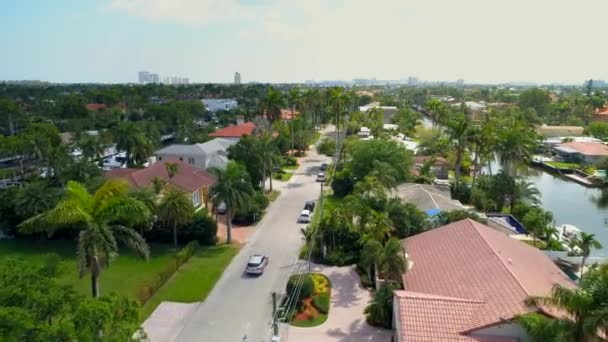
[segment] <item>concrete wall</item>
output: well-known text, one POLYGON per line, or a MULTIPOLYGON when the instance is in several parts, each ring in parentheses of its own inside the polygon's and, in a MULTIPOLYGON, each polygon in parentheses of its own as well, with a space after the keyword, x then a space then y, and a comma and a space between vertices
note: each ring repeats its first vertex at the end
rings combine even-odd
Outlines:
POLYGON ((399 300, 394 295, 393 300, 393 325, 392 323, 393 329, 393 342, 406 342, 401 340, 402 332, 402 327, 400 323, 401 321, 399 304, 399 300))

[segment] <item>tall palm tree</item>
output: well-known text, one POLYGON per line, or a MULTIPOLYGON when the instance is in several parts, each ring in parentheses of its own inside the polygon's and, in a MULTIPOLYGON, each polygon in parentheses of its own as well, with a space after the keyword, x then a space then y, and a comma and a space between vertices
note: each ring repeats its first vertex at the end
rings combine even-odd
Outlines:
POLYGON ((171 179, 178 173, 180 169, 180 165, 176 163, 172 163, 168 162, 166 163, 165 164, 165 168, 167 172, 169 179, 171 179))
POLYGON ((121 122, 114 130, 112 134, 115 142, 117 150, 126 152, 127 165, 132 166, 138 166, 144 164, 149 156, 154 152, 154 143, 149 139, 147 135, 142 132, 142 128, 138 124, 131 122, 121 122))
POLYGON ((294 145, 293 140, 294 130, 295 110, 296 106, 300 101, 302 95, 301 94, 300 90, 297 88, 293 88, 288 91, 287 96, 287 101, 289 104, 291 109, 291 113, 292 113, 290 122, 291 130, 290 136, 291 144, 291 152, 293 156, 294 145))
POLYGON ((336 140, 336 145, 338 148, 340 141, 339 135, 340 133, 340 124, 339 122, 344 110, 345 106, 347 106, 349 102, 348 96, 344 93, 344 88, 340 87, 334 87, 329 89, 328 98, 328 102, 335 114, 335 120, 336 128, 335 126, 336 140))
POLYGON ((540 204, 540 192, 531 181, 521 177, 515 177, 514 187, 509 191, 510 197, 509 201, 510 203, 510 209, 512 213, 515 207, 519 203, 524 202, 528 203, 532 205, 536 205, 540 204))
POLYGON ((379 276, 386 280, 391 280, 400 284, 402 275, 407 271, 407 261, 405 257, 405 252, 398 239, 394 238, 390 238, 384 246, 377 240, 371 239, 365 244, 361 253, 361 264, 368 269, 368 273, 371 268, 375 266, 379 272, 379 276))
POLYGON ((110 180, 105 183, 93 194, 89 193, 83 185, 72 181, 68 182, 63 199, 53 208, 19 224, 20 232, 25 233, 39 232, 46 229, 52 233, 57 227, 72 226, 80 228, 77 245, 77 263, 81 278, 89 270, 91 274, 91 288, 93 297, 98 297, 100 293, 98 280, 103 268, 109 266, 111 259, 117 255, 119 241, 146 259, 149 257, 149 247, 141 235, 122 223, 143 222, 149 217, 150 213, 147 207, 141 202, 128 196, 129 186, 126 182, 118 180, 110 180))
POLYGON ((441 101, 437 99, 431 99, 425 103, 426 109, 430 112, 431 116, 432 126, 434 127, 438 126, 442 122, 443 122, 447 114, 447 108, 445 104, 441 101))
POLYGON ((263 115, 265 113, 267 119, 273 122, 281 118, 281 110, 284 104, 284 99, 283 95, 280 91, 276 90, 272 87, 269 87, 268 91, 265 98, 261 102, 260 104, 263 115))
POLYGON ((248 208, 253 195, 253 189, 246 170, 243 166, 233 161, 229 161, 225 170, 217 169, 212 170, 218 180, 211 190, 213 201, 216 206, 223 202, 226 207, 227 244, 231 244, 231 239, 232 219, 235 212, 239 210, 243 210, 248 208))
POLYGON ((278 157, 279 153, 274 139, 272 137, 268 132, 264 132, 260 138, 260 149, 259 153, 262 160, 264 170, 263 185, 262 187, 265 191, 265 185, 266 177, 270 174, 269 181, 269 191, 272 192, 273 190, 273 186, 272 173, 275 165, 278 161, 278 157))
POLYGON ((458 114, 451 120, 450 120, 447 128, 447 132, 454 147, 456 153, 455 170, 455 180, 456 188, 458 189, 460 185, 462 163, 464 154, 467 148, 470 131, 469 120, 467 114, 458 114))
POLYGON ((89 161, 99 162, 104 155, 105 147, 99 136, 95 136, 86 133, 82 134, 78 140, 77 139, 76 146, 81 150, 83 158, 89 161))
POLYGON ((578 239, 578 247, 580 248, 581 252, 582 259, 581 264, 580 277, 581 281, 583 278, 583 274, 585 263, 591 252, 591 248, 596 249, 602 248, 602 244, 597 240, 594 234, 586 233, 582 231, 578 239))
POLYGON ((173 186, 168 186, 164 192, 163 192, 161 200, 157 208, 157 213, 159 221, 163 222, 172 227, 174 247, 177 251, 178 245, 177 228, 181 225, 189 223, 194 213, 194 209, 191 200, 185 192, 173 186))

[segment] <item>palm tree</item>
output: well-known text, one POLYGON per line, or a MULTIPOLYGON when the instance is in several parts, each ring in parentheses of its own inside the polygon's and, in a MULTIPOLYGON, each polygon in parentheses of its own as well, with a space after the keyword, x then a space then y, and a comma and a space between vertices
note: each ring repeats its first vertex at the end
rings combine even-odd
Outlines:
POLYGON ((469 129, 469 120, 466 114, 459 114, 448 123, 447 131, 451 141, 454 146, 456 154, 455 169, 455 181, 456 189, 460 187, 461 170, 464 153, 467 147, 470 132, 469 129))
POLYGON ((535 187, 534 183, 524 178, 516 177, 515 181, 514 186, 510 192, 510 211, 512 212, 517 204, 521 202, 526 202, 532 205, 536 205, 540 204, 540 191, 535 187))
POLYGON ((91 274, 91 288, 93 297, 98 297, 100 293, 98 280, 103 268, 109 266, 110 260, 118 254, 118 241, 124 244, 146 259, 149 257, 149 248, 143 237, 132 229, 121 223, 127 222, 132 223, 145 221, 150 215, 148 208, 141 202, 128 196, 129 186, 126 182, 118 180, 110 180, 105 183, 93 194, 89 193, 83 185, 72 181, 68 182, 64 197, 54 208, 33 217, 19 224, 20 232, 25 233, 38 232, 45 229, 51 232, 58 227, 67 226, 80 227, 77 245, 77 264, 81 278, 89 270, 91 274))
POLYGON ((571 341, 568 335, 568 324, 564 321, 552 319, 542 314, 536 313, 531 313, 517 317, 517 321, 526 331, 532 342, 543 342, 547 341, 558 342, 567 342, 571 341))
POLYGON ((80 137, 76 143, 76 145, 81 151, 83 156, 85 160, 99 162, 104 157, 105 147, 99 136, 95 136, 84 133, 80 137))
POLYGON ((27 183, 26 185, 19 189, 14 198, 15 211, 21 218, 28 218, 42 213, 50 209, 56 205, 60 195, 56 188, 51 187, 49 183, 42 180, 27 183))
POLYGON ((582 257, 580 275, 580 279, 582 282, 584 268, 586 261, 590 254, 592 248, 597 249, 602 248, 601 243, 596 239, 594 234, 589 234, 582 231, 578 239, 578 247, 580 248, 582 257))
POLYGON ((152 188, 153 188, 156 195, 159 195, 165 187, 166 186, 166 182, 164 180, 157 176, 156 176, 152 179, 151 184, 152 182, 152 188))
POLYGON ((273 87, 269 87, 266 97, 261 101, 260 105, 263 113, 265 113, 267 119, 273 122, 281 118, 281 109, 283 108, 284 100, 283 94, 279 91, 275 90, 273 87))
POLYGON ((290 135, 291 145, 291 152, 293 156, 293 153, 294 146, 293 139, 294 131, 293 127, 295 116, 295 109, 301 98, 301 94, 299 89, 297 88, 293 88, 288 91, 287 96, 287 101, 289 104, 291 108, 291 131, 290 135))
POLYGON ((425 107, 431 114, 432 127, 436 127, 439 123, 443 122, 447 113, 447 107, 444 103, 437 99, 431 99, 425 103, 425 107))
POLYGON ((407 269, 407 261, 405 257, 405 252, 398 239, 394 238, 390 238, 384 246, 377 240, 371 239, 366 242, 361 253, 361 265, 367 268, 369 273, 372 267, 376 267, 379 273, 379 276, 388 281, 393 281, 399 284, 403 275, 407 269))
POLYGON ((393 295, 394 287, 388 284, 384 284, 376 291, 370 304, 365 308, 364 313, 365 313, 367 322, 373 325, 377 325, 387 329, 392 328, 393 316, 393 295))
POLYGON ((154 152, 154 144, 142 131, 140 126, 132 122, 122 122, 117 126, 113 132, 114 141, 117 145, 117 150, 126 152, 127 165, 131 166, 135 165, 136 166, 144 164, 149 156, 154 152))
POLYGON ((556 285, 552 290, 551 295, 547 297, 530 297, 526 302, 528 305, 556 307, 564 311, 568 314, 568 318, 539 320, 535 316, 523 315, 519 319, 525 321, 524 328, 532 328, 532 335, 543 333, 543 335, 563 336, 567 337, 566 341, 584 342, 596 334, 597 327, 590 327, 590 321, 594 314, 594 310, 600 304, 606 304, 595 302, 591 291, 585 288, 577 288, 571 289, 556 285))
POLYGON ((229 161, 225 170, 215 169, 211 170, 216 175, 217 182, 211 190, 214 203, 216 206, 223 202, 226 207, 227 244, 231 243, 232 218, 234 213, 239 210, 244 210, 248 208, 253 195, 253 188, 248 178, 248 174, 243 166, 233 161, 229 161))
POLYGON ((260 138, 260 144, 261 144, 259 153, 262 160, 264 171, 263 184, 262 188, 265 189, 266 176, 270 175, 269 180, 269 191, 272 192, 273 190, 273 185, 272 174, 275 163, 276 164, 278 156, 278 150, 275 142, 271 135, 267 132, 264 132, 260 138))
POLYGON ((157 213, 159 221, 163 222, 172 227, 174 247, 177 251, 178 245, 177 228, 181 225, 189 223, 194 213, 194 209, 191 200, 186 193, 179 189, 171 186, 166 188, 157 209, 157 213))
POLYGON ((344 89, 341 87, 335 87, 330 89, 329 90, 329 96, 328 100, 329 104, 332 108, 335 113, 335 120, 336 128, 335 126, 336 140, 336 147, 338 147, 340 142, 339 133, 340 133, 339 122, 341 116, 343 112, 344 108, 348 103, 348 96, 344 93, 344 89))
POLYGON ((165 162, 165 168, 167 172, 169 179, 171 179, 178 173, 180 169, 180 165, 176 163, 171 163, 167 162, 166 164, 165 162))

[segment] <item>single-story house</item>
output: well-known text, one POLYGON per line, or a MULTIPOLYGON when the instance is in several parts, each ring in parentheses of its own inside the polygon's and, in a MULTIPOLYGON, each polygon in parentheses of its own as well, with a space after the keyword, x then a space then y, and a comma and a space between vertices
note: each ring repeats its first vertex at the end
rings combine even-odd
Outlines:
POLYGON ((608 146, 602 143, 594 142, 568 142, 555 145, 554 150, 556 153, 567 161, 574 162, 580 162, 588 164, 597 164, 606 158, 608 158, 608 146))
POLYGON ((206 170, 212 168, 225 168, 228 163, 228 148, 238 142, 236 140, 221 138, 217 138, 203 143, 187 145, 183 144, 175 144, 162 148, 154 153, 158 161, 177 159, 184 161, 200 170, 206 170))
POLYGON ((442 211, 461 210, 465 209, 463 205, 457 200, 452 200, 449 187, 437 185, 410 183, 405 183, 399 185, 392 193, 403 201, 415 205, 417 208, 431 216, 435 215, 442 211))
POLYGON ((525 300, 531 296, 549 296, 555 284, 574 289, 575 284, 541 251, 507 235, 470 219, 465 219, 408 238, 401 241, 407 253, 409 268, 403 276, 404 290, 394 291, 393 312, 394 342, 416 341, 439 342, 445 341, 498 342, 512 342, 529 340, 526 332, 516 319, 519 315, 537 311, 550 317, 551 313, 543 311, 538 307, 526 305, 525 300))
POLYGON ((209 208, 211 204, 210 195, 210 189, 216 183, 216 179, 204 170, 200 170, 191 165, 186 162, 179 160, 165 160, 167 161, 158 162, 148 167, 142 169, 122 168, 113 169, 105 173, 105 177, 109 179, 114 179, 118 178, 127 180, 132 186, 140 188, 152 186, 155 178, 162 180, 171 186, 177 187, 190 195, 194 207, 198 209, 205 207, 209 208), (170 177, 165 164, 174 163, 179 167, 177 173, 170 177))
POLYGON ((537 128, 536 130, 538 134, 545 138, 560 137, 576 137, 583 136, 584 128, 580 126, 550 126, 544 125, 537 128))

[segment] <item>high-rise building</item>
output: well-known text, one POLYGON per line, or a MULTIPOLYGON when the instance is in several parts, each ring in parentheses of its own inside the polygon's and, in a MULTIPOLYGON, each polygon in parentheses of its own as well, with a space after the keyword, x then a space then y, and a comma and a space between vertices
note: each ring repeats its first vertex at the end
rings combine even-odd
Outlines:
POLYGON ((241 84, 241 74, 239 72, 235 72, 234 79, 234 84, 241 84))
POLYGON ((146 71, 140 71, 138 75, 139 83, 145 84, 146 83, 150 82, 150 73, 146 71))
POLYGON ((149 74, 149 82, 152 83, 160 83, 160 78, 158 74, 156 73, 153 73, 149 74))

